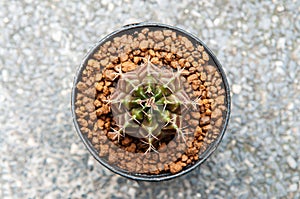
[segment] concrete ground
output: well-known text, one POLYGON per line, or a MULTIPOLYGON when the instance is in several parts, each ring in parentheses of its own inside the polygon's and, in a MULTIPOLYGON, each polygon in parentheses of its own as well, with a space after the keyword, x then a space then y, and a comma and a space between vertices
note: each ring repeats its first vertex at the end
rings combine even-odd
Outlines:
POLYGON ((202 1, 127 0, 75 1, 59 0, 39 1, 29 0, 17 1, 1 0, 0 5, 0 178, 0 198, 175 198, 300 198, 300 15, 300 1, 295 0, 281 1, 214 0, 202 1), (181 27, 198 36, 214 51, 226 71, 232 92, 232 117, 226 134, 217 151, 198 169, 177 179, 161 183, 137 183, 114 174, 97 163, 87 151, 76 133, 71 120, 70 103, 70 95, 73 78, 76 70, 87 51, 102 37, 125 24, 142 21, 160 22, 181 27))

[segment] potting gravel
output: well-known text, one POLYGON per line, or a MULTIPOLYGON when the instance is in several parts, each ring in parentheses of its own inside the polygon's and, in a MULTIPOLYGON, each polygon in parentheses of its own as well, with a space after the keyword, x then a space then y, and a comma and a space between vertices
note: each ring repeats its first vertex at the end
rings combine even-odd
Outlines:
POLYGON ((167 198, 300 198, 300 44, 300 1, 287 1, 283 4, 278 1, 215 0, 209 1, 167 1, 159 0, 143 1, 135 0, 113 1, 36 1, 32 0, 16 1, 0 1, 0 154, 0 198, 167 198), (100 38, 123 25, 143 21, 155 21, 180 27, 198 36, 212 49, 224 67, 232 90, 232 111, 230 123, 224 138, 217 150, 201 167, 182 177, 162 183, 135 182, 116 175, 97 163, 85 148, 73 127, 70 108, 70 93, 76 69, 86 53, 100 38))

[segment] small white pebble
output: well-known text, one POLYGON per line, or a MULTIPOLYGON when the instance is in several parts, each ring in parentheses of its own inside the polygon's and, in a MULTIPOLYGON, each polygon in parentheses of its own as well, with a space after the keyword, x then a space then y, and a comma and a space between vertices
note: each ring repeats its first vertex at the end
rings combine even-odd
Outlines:
POLYGON ((9 22, 9 18, 5 17, 4 19, 3 17, 3 23, 8 23, 9 22))
POLYGON ((0 103, 3 103, 5 101, 6 97, 2 94, 1 96, 0 94, 0 103))
POLYGON ((279 20, 278 16, 274 15, 273 17, 272 15, 272 21, 273 23, 277 23, 279 20))
POLYGON ((113 11, 115 6, 114 5, 113 3, 109 3, 108 6, 108 11, 113 11))
POLYGON ((71 144, 70 153, 72 154, 76 154, 77 153, 79 148, 78 148, 77 144, 73 143, 71 144))
POLYGON ((244 163, 250 167, 251 168, 255 167, 254 166, 254 164, 247 159, 246 160, 245 158, 244 163))
POLYGON ((131 187, 130 187, 128 191, 128 195, 129 194, 131 198, 134 198, 136 194, 136 189, 135 189, 131 187))
POLYGON ((107 5, 109 2, 109 0, 103 0, 101 1, 102 5, 106 6, 104 5, 107 5))
POLYGON ((2 77, 4 82, 7 82, 8 80, 8 71, 4 69, 3 71, 2 69, 2 77))
POLYGON ((233 84, 232 87, 232 92, 236 94, 239 94, 241 92, 242 88, 241 86, 237 84, 233 84))
POLYGON ((293 110, 294 108, 295 107, 293 102, 289 102, 291 103, 288 103, 287 108, 289 110, 293 110))
POLYGON ((28 138, 27 143, 28 145, 32 147, 37 145, 37 144, 33 138, 28 138))
POLYGON ((94 165, 94 160, 92 156, 90 156, 87 163, 88 167, 92 168, 91 167, 94 165))
POLYGON ((60 41, 62 36, 62 32, 60 31, 54 31, 52 34, 52 39, 57 42, 59 42, 60 41))
POLYGON ((293 192, 297 191, 298 187, 298 185, 296 184, 291 184, 288 189, 290 191, 288 192, 293 192))
POLYGON ((284 61, 278 60, 276 62, 275 60, 276 72, 278 73, 283 74, 286 72, 280 67, 283 67, 284 63, 282 62, 284 61))
POLYGON ((276 45, 277 49, 284 49, 285 47, 286 39, 284 37, 280 37, 282 38, 279 38, 277 42, 277 47, 276 45))
POLYGON ((16 91, 17 93, 21 95, 22 94, 24 93, 23 89, 18 88, 16 91))
POLYGON ((242 25, 241 21, 237 21, 237 27, 240 27, 238 28, 242 27, 242 25))
POLYGON ((264 47, 263 46, 260 50, 260 53, 264 55, 268 53, 269 52, 268 48, 264 47))
POLYGON ((287 158, 287 162, 290 168, 292 169, 296 169, 297 167, 297 162, 296 161, 292 156, 288 156, 287 158))
POLYGON ((198 18, 196 17, 201 17, 202 15, 198 12, 194 10, 192 10, 191 13, 192 16, 198 18))
POLYGON ((53 158, 49 157, 47 158, 46 159, 46 163, 50 164, 55 162, 55 160, 53 158))
POLYGON ((207 19, 206 18, 205 22, 208 28, 210 28, 214 26, 213 22, 211 21, 213 20, 207 19))
POLYGON ((216 18, 213 23, 214 23, 215 26, 218 26, 220 23, 220 18, 216 18))
POLYGON ((285 9, 283 5, 279 5, 277 8, 278 13, 279 12, 283 12, 285 9))

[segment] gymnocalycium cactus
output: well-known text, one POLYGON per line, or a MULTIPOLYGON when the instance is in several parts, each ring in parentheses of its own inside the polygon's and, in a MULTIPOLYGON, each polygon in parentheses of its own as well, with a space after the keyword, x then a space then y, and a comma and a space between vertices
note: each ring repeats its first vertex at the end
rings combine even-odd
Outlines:
POLYGON ((185 141, 185 134, 189 133, 187 129, 183 126, 183 119, 184 115, 189 109, 191 105, 195 108, 197 106, 199 98, 193 101, 191 101, 184 88, 181 75, 183 69, 178 68, 176 72, 169 69, 163 69, 151 63, 149 59, 144 58, 144 63, 136 68, 135 70, 125 73, 122 72, 121 65, 116 74, 116 78, 119 78, 116 88, 108 101, 111 105, 111 108, 117 128, 112 128, 112 130, 119 142, 121 135, 122 137, 129 135, 137 138, 146 145, 145 153, 152 151, 157 152, 157 148, 162 140, 169 136, 176 135, 185 141))

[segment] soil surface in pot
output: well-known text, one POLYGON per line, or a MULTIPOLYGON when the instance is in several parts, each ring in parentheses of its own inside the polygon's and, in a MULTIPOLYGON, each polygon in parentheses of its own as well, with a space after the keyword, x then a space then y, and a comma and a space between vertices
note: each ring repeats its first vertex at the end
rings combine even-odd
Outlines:
MULTIPOLYGON (((89 141, 102 159, 109 164, 131 173, 151 174, 172 173, 177 173, 187 167, 196 163, 209 146, 219 137, 223 127, 227 111, 224 85, 219 71, 214 62, 202 45, 180 32, 166 28, 156 28, 150 26, 146 28, 135 28, 131 30, 122 31, 112 36, 98 46, 96 50, 88 58, 80 74, 80 78, 76 86, 76 96, 75 107, 76 119, 80 127, 81 132, 89 141), (127 85, 139 86, 143 93, 147 93, 146 82, 146 76, 140 76, 146 71, 159 79, 151 81, 153 87, 157 88, 161 85, 168 85, 169 91, 165 91, 164 95, 176 94, 183 97, 185 102, 175 108, 170 105, 160 108, 156 106, 156 110, 168 109, 171 114, 176 114, 176 117, 172 117, 172 121, 162 122, 161 118, 157 118, 159 125, 155 127, 157 133, 153 135, 153 145, 149 146, 141 137, 134 133, 137 129, 122 131, 126 118, 130 120, 133 126, 142 126, 144 118, 132 117, 135 108, 122 107, 122 92, 124 99, 130 94, 134 97, 138 95, 131 92, 126 92, 127 85), (137 83, 130 83, 132 78, 138 79, 137 83), (179 128, 166 128, 172 124, 179 128), (118 104, 111 99, 118 97, 118 104), (168 79, 173 81, 170 85, 168 79), (124 111, 119 113, 119 109, 124 111)), ((160 100, 155 98, 150 93, 144 98, 154 99, 154 104, 160 100)), ((144 100, 143 107, 152 103, 151 100, 144 100)))

